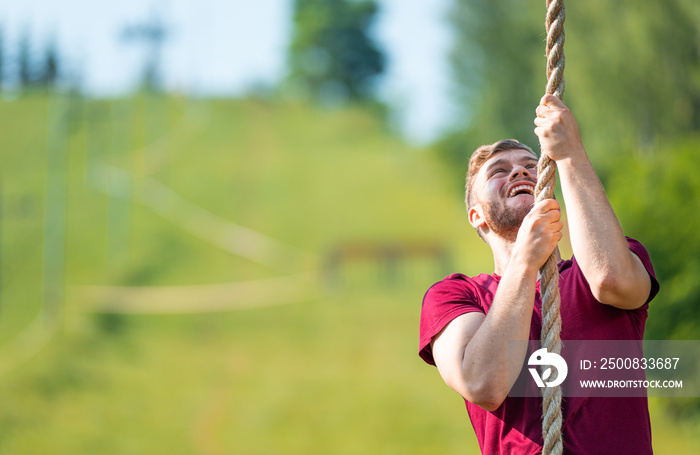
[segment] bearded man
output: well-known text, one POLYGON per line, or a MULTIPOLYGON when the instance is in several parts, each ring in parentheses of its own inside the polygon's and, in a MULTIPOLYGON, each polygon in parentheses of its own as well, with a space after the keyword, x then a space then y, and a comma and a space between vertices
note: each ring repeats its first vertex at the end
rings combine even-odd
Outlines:
MULTIPOLYGON (((659 288, 648 253, 640 243, 625 236, 582 144, 578 126, 570 110, 556 96, 544 95, 536 111, 535 130, 543 153, 556 162, 567 213, 573 258, 561 261, 557 245, 563 230, 559 203, 552 198, 534 204, 534 189, 537 178, 537 156, 529 147, 515 140, 504 140, 478 148, 470 158, 466 182, 466 202, 469 222, 491 249, 494 262, 494 273, 468 277, 462 274, 452 274, 432 286, 424 296, 420 325, 420 356, 428 363, 436 366, 444 382, 463 397, 482 452, 486 454, 541 454, 543 442, 541 432, 541 398, 508 396, 523 369, 527 348, 508 350, 509 340, 538 340, 542 322, 538 271, 552 253, 559 261, 562 326, 561 340, 642 340, 648 307, 659 288)), ((564 454, 652 454, 651 429, 646 396, 634 398, 565 397, 562 405, 564 454)))

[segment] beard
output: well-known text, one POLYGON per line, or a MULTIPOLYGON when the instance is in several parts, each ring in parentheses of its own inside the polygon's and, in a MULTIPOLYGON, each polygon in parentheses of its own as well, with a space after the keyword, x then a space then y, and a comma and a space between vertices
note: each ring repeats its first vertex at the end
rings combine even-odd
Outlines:
POLYGON ((501 202, 485 206, 484 216, 487 224, 491 231, 503 238, 508 239, 515 239, 524 218, 530 211, 534 205, 534 203, 527 206, 523 206, 516 208, 510 208, 506 206, 505 202, 501 202))

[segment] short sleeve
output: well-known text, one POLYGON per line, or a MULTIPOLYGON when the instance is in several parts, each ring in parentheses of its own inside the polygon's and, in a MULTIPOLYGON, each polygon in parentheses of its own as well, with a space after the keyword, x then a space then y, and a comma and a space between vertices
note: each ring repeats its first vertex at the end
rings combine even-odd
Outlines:
POLYGON ((660 285, 656 278, 649 254, 645 248, 641 243, 634 239, 627 237, 628 246, 631 251, 639 257, 646 270, 650 277, 651 283, 651 288, 649 296, 645 304, 647 304, 659 293, 660 285))
POLYGON ((479 294, 476 288, 477 284, 467 277, 460 274, 453 274, 430 287, 423 299, 420 323, 420 340, 419 355, 428 364, 435 365, 432 353, 431 341, 447 324, 460 315, 471 312, 487 313, 480 301, 479 294))

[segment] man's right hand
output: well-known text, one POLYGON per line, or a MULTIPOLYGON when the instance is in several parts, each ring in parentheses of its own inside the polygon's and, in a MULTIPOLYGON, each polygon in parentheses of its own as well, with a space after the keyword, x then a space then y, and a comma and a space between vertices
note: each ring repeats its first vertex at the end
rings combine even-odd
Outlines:
POLYGON ((553 252, 562 237, 563 224, 560 220, 561 216, 560 205, 555 199, 546 199, 535 204, 531 210, 525 217, 518 232, 511 261, 519 261, 521 265, 527 268, 532 267, 539 269, 553 252))

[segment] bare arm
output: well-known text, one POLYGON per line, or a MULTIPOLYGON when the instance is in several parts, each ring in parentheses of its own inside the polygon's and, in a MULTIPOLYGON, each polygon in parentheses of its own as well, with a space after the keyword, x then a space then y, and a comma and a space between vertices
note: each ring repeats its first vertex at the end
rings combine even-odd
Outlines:
POLYGON ((509 262, 502 277, 488 314, 468 313, 453 320, 434 339, 432 345, 435 362, 444 381, 467 400, 487 410, 494 410, 500 406, 520 373, 527 349, 527 342, 518 343, 509 350, 509 340, 528 340, 534 303, 535 291, 538 270, 554 249, 561 236, 560 212, 558 203, 550 199, 537 204, 523 222, 509 262))
POLYGON ((564 200, 567 210, 572 249, 596 299, 602 303, 624 309, 638 308, 646 302, 651 288, 651 280, 640 259, 630 251, 617 218, 608 200, 599 178, 582 145, 577 123, 568 108, 557 97, 546 95, 538 106, 535 132, 539 137, 543 153, 556 161, 559 172, 564 200))

